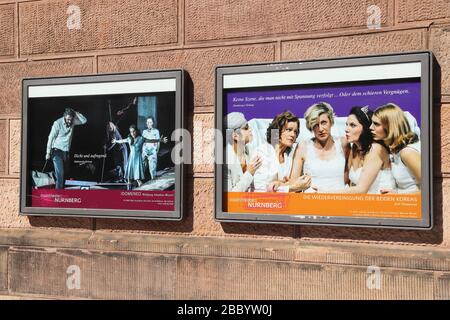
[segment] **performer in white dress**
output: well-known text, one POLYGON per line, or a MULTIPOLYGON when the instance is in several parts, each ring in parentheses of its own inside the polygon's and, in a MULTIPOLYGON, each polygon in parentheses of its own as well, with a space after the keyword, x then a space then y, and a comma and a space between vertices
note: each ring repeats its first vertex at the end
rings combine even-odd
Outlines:
POLYGON ((417 162, 418 155, 420 158, 421 149, 421 145, 419 140, 417 142, 406 145, 402 150, 398 152, 393 154, 391 158, 392 163, 391 163, 393 175, 396 182, 397 188, 397 193, 418 193, 420 190, 420 161, 418 165, 417 162), (417 160, 411 160, 416 162, 416 169, 414 166, 407 166, 404 162, 406 157, 415 158, 417 160))
POLYGON ((232 112, 227 115, 225 119, 225 126, 227 135, 226 154, 226 165, 225 163, 226 172, 224 173, 227 187, 227 192, 244 192, 253 191, 253 177, 256 171, 262 164, 260 157, 251 157, 249 149, 247 145, 252 139, 252 132, 244 115, 239 112, 232 112))
POLYGON ((350 186, 343 190, 341 190, 337 193, 357 193, 380 194, 382 189, 391 189, 395 188, 395 184, 390 167, 389 156, 388 150, 381 142, 374 142, 370 128, 372 121, 373 112, 366 107, 353 107, 347 119, 345 132, 347 141, 352 145, 347 162, 347 166, 349 173, 350 186))
MULTIPOLYGON (((393 177, 391 169, 382 169, 378 171, 378 172, 373 182, 365 193, 369 194, 379 194, 383 193, 382 190, 389 190, 390 187, 392 191, 395 187, 395 181, 393 177)), ((351 182, 352 186, 339 192, 340 193, 364 193, 359 191, 358 183, 360 186, 362 183, 361 175, 364 167, 360 167, 355 170, 352 166, 349 171, 349 178, 351 182)), ((363 173, 363 178, 365 175, 363 173)), ((360 187, 363 188, 363 186, 360 187)))
POLYGON ((303 166, 304 173, 310 176, 312 180, 312 188, 305 192, 331 192, 336 191, 345 187, 345 156, 341 140, 340 138, 330 137, 331 144, 335 147, 331 147, 328 153, 334 154, 325 158, 321 158, 317 151, 316 142, 313 140, 308 140, 305 145, 306 145, 305 159, 303 166))
POLYGON ((285 111, 275 117, 269 126, 266 133, 267 143, 266 143, 257 148, 257 153, 262 159, 262 165, 256 172, 254 177, 255 191, 260 192, 299 192, 308 188, 310 184, 310 178, 306 176, 292 175, 293 164, 297 151, 297 145, 296 140, 299 133, 299 119, 289 111, 285 111))
POLYGON ((306 127, 314 134, 314 138, 303 143, 300 149, 300 157, 296 157, 297 161, 294 166, 295 170, 299 170, 301 174, 305 174, 311 177, 311 187, 304 192, 333 192, 339 190, 344 189, 347 175, 346 164, 346 157, 349 151, 348 142, 342 137, 332 137, 331 132, 331 128, 334 123, 334 112, 332 107, 328 103, 320 102, 309 107, 305 113, 306 127))
POLYGON ((391 154, 391 164, 392 172, 396 185, 396 189, 390 189, 382 190, 383 193, 397 192, 400 193, 416 193, 420 192, 421 176, 421 153, 419 137, 411 129, 403 110, 398 106, 392 103, 376 108, 373 115, 371 130, 375 140, 382 140, 389 149, 391 154))

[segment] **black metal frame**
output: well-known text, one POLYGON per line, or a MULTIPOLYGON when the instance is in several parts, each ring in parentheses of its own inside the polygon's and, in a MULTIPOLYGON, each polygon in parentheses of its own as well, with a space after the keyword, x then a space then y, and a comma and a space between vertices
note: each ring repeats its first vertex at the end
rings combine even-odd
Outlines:
POLYGON ((176 178, 175 187, 175 211, 153 211, 102 209, 83 209, 61 208, 40 208, 27 205, 27 190, 30 190, 30 179, 27 171, 28 165, 28 122, 30 121, 28 113, 28 98, 29 88, 33 86, 65 85, 70 84, 81 84, 113 82, 121 82, 143 80, 176 79, 175 106, 175 129, 184 129, 184 116, 185 84, 187 77, 185 70, 168 70, 166 71, 159 71, 97 75, 66 77, 24 79, 22 85, 22 130, 21 147, 20 202, 20 214, 34 216, 55 216, 78 217, 105 218, 125 218, 140 219, 171 220, 180 221, 183 217, 183 164, 175 164, 175 174, 176 178))
MULTIPOLYGON (((359 218, 328 216, 267 214, 256 214, 223 212, 223 163, 223 142, 216 138, 215 193, 215 219, 220 222, 236 222, 313 225, 392 228, 401 229, 416 229, 421 230, 433 228, 433 129, 433 110, 434 86, 439 86, 435 81, 433 72, 438 66, 432 52, 426 51, 409 53, 329 59, 274 63, 268 64, 256 64, 221 66, 216 68, 216 88, 215 125, 218 130, 223 133, 223 112, 224 108, 223 79, 224 75, 251 74, 256 75, 260 73, 300 70, 358 66, 379 65, 414 62, 421 62, 421 132, 422 160, 421 164, 422 176, 421 192, 422 196, 422 219, 418 220, 408 219, 377 218, 359 218)), ((396 79, 394 74, 391 79, 396 79)), ((367 80, 371 80, 369 75, 367 80)))

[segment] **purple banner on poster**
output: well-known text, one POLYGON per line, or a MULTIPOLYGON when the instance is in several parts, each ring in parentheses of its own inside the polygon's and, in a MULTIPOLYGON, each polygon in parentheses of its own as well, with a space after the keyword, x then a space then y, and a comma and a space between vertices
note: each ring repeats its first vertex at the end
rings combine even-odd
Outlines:
POLYGON ((394 103, 401 107, 404 111, 409 111, 416 119, 420 126, 420 110, 421 98, 420 91, 420 81, 415 82, 395 83, 388 83, 368 85, 340 85, 317 88, 306 88, 275 90, 256 90, 245 92, 228 92, 226 95, 227 106, 225 108, 225 114, 232 112, 242 112, 248 120, 255 118, 263 118, 272 119, 276 115, 288 109, 300 118, 304 118, 304 113, 308 107, 317 102, 325 102, 330 103, 338 117, 346 117, 353 106, 369 106, 370 110, 374 110, 380 106, 389 103, 394 103))

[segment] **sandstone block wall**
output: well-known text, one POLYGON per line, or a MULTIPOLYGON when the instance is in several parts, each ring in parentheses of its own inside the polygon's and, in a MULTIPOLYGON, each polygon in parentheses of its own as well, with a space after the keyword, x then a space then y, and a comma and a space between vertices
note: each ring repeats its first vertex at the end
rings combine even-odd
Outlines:
MULTIPOLYGON (((106 248, 115 254, 88 254, 85 250, 102 251, 101 247, 90 247, 83 237, 115 235, 125 242, 129 235, 149 235, 138 239, 143 247, 158 236, 168 241, 200 237, 207 243, 219 238, 224 246, 229 241, 256 241, 252 250, 259 250, 258 241, 272 241, 268 247, 287 241, 299 247, 315 244, 327 246, 331 244, 348 246, 374 246, 378 248, 416 248, 445 251, 450 248, 450 128, 450 22, 450 2, 446 0, 341 0, 322 1, 304 0, 259 0, 237 1, 207 0, 126 0, 0 0, 0 293, 48 296, 68 296, 56 283, 65 277, 66 257, 77 257, 94 275, 100 272, 94 262, 106 265, 109 261, 130 267, 121 270, 129 275, 147 268, 157 273, 163 270, 165 279, 144 277, 144 282, 130 282, 130 288, 121 292, 121 277, 112 276, 112 286, 105 285, 105 279, 97 278, 76 297, 174 298, 243 297, 237 293, 246 285, 251 286, 252 278, 221 293, 209 293, 208 288, 220 286, 227 281, 216 269, 223 265, 222 271, 248 273, 261 272, 270 278, 289 273, 294 285, 308 278, 320 289, 308 296, 311 288, 291 288, 282 296, 276 291, 284 282, 277 277, 275 287, 260 297, 336 297, 340 294, 320 291, 321 272, 331 279, 345 270, 345 262, 333 261, 338 266, 328 267, 328 259, 318 260, 318 267, 305 268, 300 262, 280 262, 279 257, 271 258, 259 266, 257 254, 242 258, 237 253, 224 258, 223 248, 219 245, 204 258, 195 249, 181 258, 163 250, 141 252, 133 248, 106 248), (442 69, 440 102, 433 106, 435 134, 435 228, 430 231, 416 231, 306 226, 218 223, 213 218, 214 193, 212 136, 204 136, 204 130, 214 126, 214 68, 218 65, 241 63, 268 62, 373 54, 406 52, 432 49, 442 69), (188 181, 185 195, 188 199, 183 222, 163 222, 139 220, 43 217, 18 217, 20 153, 21 82, 22 78, 152 70, 182 67, 189 72, 193 83, 193 106, 187 110, 189 128, 193 134, 194 163, 188 170, 188 181), (63 273, 60 280, 57 274, 49 276, 50 286, 38 281, 27 282, 30 270, 22 265, 36 265, 36 280, 52 268, 63 273), (79 6, 81 15, 81 29, 68 29, 67 24, 71 14, 67 11, 70 5, 79 6), (376 5, 381 11, 380 29, 369 29, 367 25, 370 5, 376 5), (49 237, 55 237, 47 242, 31 241, 29 237, 49 237), (68 232, 72 234, 70 242, 65 236, 68 232), (198 279, 205 271, 209 276, 198 279), (190 287, 194 282, 200 287, 190 287)), ((420 297, 433 298, 448 298, 449 276, 436 276, 435 272, 446 272, 445 267, 421 268, 421 273, 402 273, 399 279, 412 279, 405 288, 423 288, 420 297)), ((365 263, 358 259, 345 279, 363 279, 365 263)), ((401 291, 394 285, 383 297, 406 297, 408 291, 401 291)), ((251 299, 266 288, 260 287, 248 292, 251 299)), ((393 265, 390 270, 394 274, 401 265, 393 265)), ((374 297, 361 291, 357 296, 374 297)))

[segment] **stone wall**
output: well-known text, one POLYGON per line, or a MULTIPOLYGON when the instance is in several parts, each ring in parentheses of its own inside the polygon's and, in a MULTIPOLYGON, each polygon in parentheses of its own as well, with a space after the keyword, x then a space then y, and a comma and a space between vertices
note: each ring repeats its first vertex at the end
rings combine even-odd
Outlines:
POLYGON ((109 298, 388 298, 450 298, 450 286, 446 252, 450 246, 450 127, 446 125, 450 120, 450 2, 446 0, 334 0, 326 1, 304 0, 259 0, 237 1, 209 0, 72 0, 0 0, 0 169, 0 294, 15 296, 109 298), (212 136, 204 136, 196 126, 206 129, 214 127, 214 68, 218 65, 406 52, 432 49, 442 69, 441 103, 434 105, 435 123, 435 170, 434 174, 435 226, 431 231, 394 230, 335 227, 219 223, 213 219, 214 192, 212 136), (187 174, 185 219, 181 222, 169 222, 137 220, 45 217, 19 217, 18 212, 19 201, 21 85, 22 78, 152 70, 183 68, 189 72, 193 83, 193 106, 187 109, 189 128, 193 134, 194 162, 187 174), (374 263, 386 270, 386 285, 377 291, 365 292, 366 267, 374 263), (68 292, 65 286, 67 266, 79 263, 85 277, 80 290, 68 292), (80 30, 67 28, 69 5, 77 5, 81 10, 81 26, 80 30), (367 27, 369 5, 377 5, 381 11, 381 28, 373 30, 367 27), (310 255, 300 260, 294 253, 304 250, 310 255), (395 253, 405 253, 405 264, 395 253), (255 286, 254 281, 266 279, 255 286), (343 291, 338 288, 347 285, 343 291))

